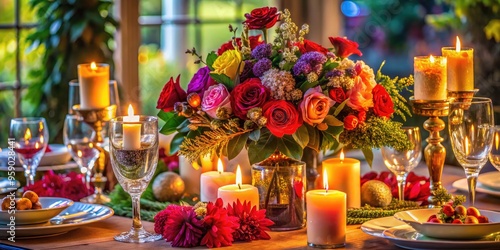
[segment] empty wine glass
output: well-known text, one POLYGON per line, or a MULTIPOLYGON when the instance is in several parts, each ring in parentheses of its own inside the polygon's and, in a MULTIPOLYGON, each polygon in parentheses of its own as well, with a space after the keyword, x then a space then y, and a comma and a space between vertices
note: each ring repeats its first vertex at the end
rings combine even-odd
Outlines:
POLYGON ((489 159, 491 163, 496 169, 500 171, 500 125, 499 127, 498 125, 493 127, 494 139, 492 148, 490 153, 489 154, 489 159))
POLYGON ((84 181, 88 192, 90 189, 90 179, 93 167, 95 162, 99 156, 99 151, 94 143, 96 132, 91 126, 84 122, 80 116, 72 115, 67 115, 65 121, 63 131, 64 142, 68 149, 73 159, 78 165, 82 174, 85 176, 84 181))
POLYGON ((452 148, 456 158, 464 169, 467 178, 469 194, 469 203, 474 207, 475 195, 475 191, 478 175, 483 166, 487 162, 493 141, 494 135, 493 130, 494 122, 492 100, 488 98, 475 97, 468 101, 460 102, 458 101, 450 103, 449 122, 449 131, 452 148))
POLYGON ((155 241, 161 239, 161 235, 151 233, 146 231, 142 226, 140 215, 140 196, 146 188, 151 180, 157 166, 158 158, 158 121, 156 117, 150 116, 132 116, 137 119, 130 121, 124 121, 124 117, 118 117, 111 120, 109 132, 110 144, 110 152, 112 167, 115 175, 123 188, 132 197, 133 222, 131 230, 120 234, 113 238, 118 241, 139 243, 155 241))
POLYGON ((14 138, 14 150, 17 154, 22 165, 25 171, 26 183, 28 185, 33 185, 37 167, 38 167, 40 160, 44 154, 49 140, 49 134, 45 119, 40 117, 26 117, 24 118, 15 118, 11 120, 10 129, 10 138, 14 138))
POLYGON ((389 147, 382 147, 381 151, 384 162, 388 169, 395 174, 397 179, 398 185, 398 194, 399 200, 404 201, 404 189, 406 184, 406 180, 408 173, 414 169, 418 165, 420 161, 422 156, 421 149, 421 139, 419 127, 403 127, 401 128, 405 133, 412 146, 410 150, 399 151, 393 148, 389 147))

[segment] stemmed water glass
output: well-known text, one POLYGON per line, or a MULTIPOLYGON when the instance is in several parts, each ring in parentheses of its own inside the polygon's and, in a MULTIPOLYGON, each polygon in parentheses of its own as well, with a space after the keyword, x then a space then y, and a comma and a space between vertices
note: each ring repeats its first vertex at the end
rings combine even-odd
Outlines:
POLYGON ((26 183, 28 185, 34 185, 34 178, 36 174, 36 170, 48 144, 49 134, 45 119, 40 117, 27 117, 23 118, 15 118, 11 120, 10 129, 10 138, 15 139, 14 150, 17 154, 22 165, 25 171, 26 183))
POLYGON ((133 221, 132 227, 129 232, 124 232, 114 237, 116 241, 138 243, 149 242, 161 239, 161 235, 151 233, 146 231, 142 226, 140 215, 140 196, 146 188, 151 180, 157 166, 158 158, 158 121, 156 117, 148 116, 133 116, 138 119, 130 122, 124 121, 123 117, 118 117, 111 120, 109 126, 110 150, 111 162, 114 173, 124 190, 129 193, 132 199, 133 221))
POLYGON ((91 126, 84 122, 80 116, 74 115, 67 115, 65 121, 63 131, 64 142, 70 153, 73 159, 78 165, 82 174, 85 176, 84 181, 87 192, 90 190, 90 179, 95 162, 99 156, 100 153, 94 142, 96 136, 96 132, 91 126))
POLYGON ((419 127, 402 127, 402 129, 407 136, 411 144, 411 148, 408 150, 399 151, 393 148, 389 147, 382 147, 381 151, 384 162, 388 169, 395 174, 397 179, 398 185, 398 192, 399 200, 404 201, 404 189, 406 184, 406 180, 408 173, 412 170, 418 165, 420 161, 422 156, 421 149, 421 137, 419 127))
POLYGON ((498 125, 493 127, 494 137, 493 145, 490 153, 489 154, 489 158, 490 162, 496 169, 500 171, 500 126, 498 125))
POLYGON ((467 178, 469 194, 469 201, 471 206, 474 206, 475 196, 475 191, 478 174, 488 159, 488 156, 491 150, 494 136, 493 128, 494 124, 493 109, 491 99, 487 98, 475 97, 468 101, 455 101, 450 103, 449 122, 449 131, 452 148, 456 158, 464 169, 467 178))

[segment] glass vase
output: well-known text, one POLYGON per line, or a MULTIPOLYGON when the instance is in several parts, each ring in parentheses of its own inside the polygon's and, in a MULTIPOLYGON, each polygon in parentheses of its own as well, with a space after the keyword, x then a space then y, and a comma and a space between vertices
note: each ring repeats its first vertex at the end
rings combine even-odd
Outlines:
POLYGON ((307 186, 305 170, 307 165, 303 162, 291 159, 277 152, 265 160, 252 166, 252 184, 258 189, 259 193, 260 209, 266 209, 266 216, 275 223, 270 229, 274 231, 285 231, 299 229, 305 227, 305 189, 307 186))

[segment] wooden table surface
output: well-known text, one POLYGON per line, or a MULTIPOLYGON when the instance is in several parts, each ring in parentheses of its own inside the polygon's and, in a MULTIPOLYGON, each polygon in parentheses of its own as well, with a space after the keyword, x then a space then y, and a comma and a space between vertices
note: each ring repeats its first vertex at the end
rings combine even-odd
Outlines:
MULTIPOLYGON (((1 239, 0 243, 32 249, 69 249, 73 250, 82 249, 118 249, 122 250, 131 249, 149 249, 170 248, 170 245, 163 240, 151 243, 140 244, 122 243, 113 240, 113 236, 121 232, 130 230, 131 224, 131 219, 117 216, 114 216, 106 220, 83 226, 80 228, 59 236, 44 238, 18 240, 14 243, 1 239)), ((270 232, 271 240, 265 241, 257 241, 245 243, 235 243, 230 249, 260 250, 267 249, 309 249, 306 245, 306 229, 287 232, 270 232)), ((346 248, 351 249, 399 249, 386 239, 374 237, 364 233, 360 229, 360 225, 347 225, 346 248)), ((464 177, 464 172, 461 167, 445 166, 443 177, 443 184, 450 192, 457 192, 451 187, 454 181, 464 177)), ((500 198, 478 193, 476 199, 476 207, 489 210, 500 210, 500 198)), ((416 174, 427 175, 427 168, 422 164, 415 169, 416 174)), ((144 222, 144 225, 147 230, 153 231, 153 223, 148 222, 144 222)), ((375 168, 376 171, 386 170, 383 168, 379 169, 375 168)), ((369 171, 365 167, 362 172, 369 171)), ((0 245, 1 250, 4 246, 0 245)))

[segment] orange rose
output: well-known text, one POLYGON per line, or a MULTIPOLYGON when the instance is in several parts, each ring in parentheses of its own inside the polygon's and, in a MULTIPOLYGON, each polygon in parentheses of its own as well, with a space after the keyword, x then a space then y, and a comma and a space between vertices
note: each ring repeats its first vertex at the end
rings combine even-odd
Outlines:
POLYGON ((330 108, 334 105, 334 101, 327 96, 322 93, 321 87, 317 86, 317 87, 307 90, 304 96, 302 101, 299 105, 304 122, 305 122, 311 125, 321 123, 329 112, 330 108))

